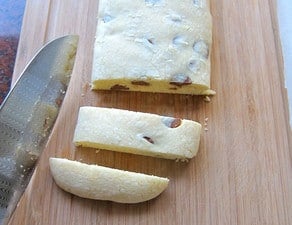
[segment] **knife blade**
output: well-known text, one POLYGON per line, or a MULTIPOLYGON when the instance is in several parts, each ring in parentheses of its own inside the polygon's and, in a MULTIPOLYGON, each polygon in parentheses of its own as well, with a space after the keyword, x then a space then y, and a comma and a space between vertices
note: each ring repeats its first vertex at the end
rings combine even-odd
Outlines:
POLYGON ((32 175, 36 163, 49 138, 52 128, 57 117, 69 83, 75 60, 78 41, 78 36, 74 35, 68 35, 54 40, 45 45, 28 64, 14 86, 5 99, 0 107, 0 224, 6 224, 11 216, 32 175))

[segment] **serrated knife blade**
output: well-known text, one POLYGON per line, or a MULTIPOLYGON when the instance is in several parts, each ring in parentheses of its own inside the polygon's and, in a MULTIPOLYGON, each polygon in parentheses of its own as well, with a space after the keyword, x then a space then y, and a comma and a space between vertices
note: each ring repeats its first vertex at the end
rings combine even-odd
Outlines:
POLYGON ((77 49, 78 40, 78 36, 74 35, 68 35, 54 40, 45 45, 35 56, 27 66, 5 99, 0 107, 0 225, 7 224, 17 204, 29 181, 38 158, 46 144, 53 126, 56 119, 68 86, 73 68, 77 49))

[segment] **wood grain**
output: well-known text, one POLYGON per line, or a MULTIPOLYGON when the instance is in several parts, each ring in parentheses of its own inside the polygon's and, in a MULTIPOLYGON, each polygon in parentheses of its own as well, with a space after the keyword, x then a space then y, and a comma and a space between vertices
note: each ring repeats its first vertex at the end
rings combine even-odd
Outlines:
POLYGON ((94 0, 75 1, 71 0, 47 0, 28 0, 25 13, 15 70, 14 80, 37 50, 48 41, 65 34, 80 34, 80 40, 76 63, 69 89, 49 142, 39 161, 33 177, 9 224, 50 224, 54 225, 75 224, 138 224, 142 225, 153 224, 183 225, 192 224, 223 224, 227 225, 266 224, 292 224, 292 210, 291 129, 288 122, 288 102, 283 80, 283 64, 277 25, 276 0, 264 0, 228 1, 218 0, 210 2, 213 19, 212 88, 218 92, 210 103, 204 102, 202 97, 179 95, 115 92, 92 92, 89 87, 98 2, 94 0), (168 160, 102 151, 98 153, 91 149, 77 149, 73 146, 72 141, 79 106, 84 105, 113 107, 182 117, 204 123, 207 117, 207 131, 203 131, 198 155, 188 163, 178 163, 168 160), (59 189, 53 181, 49 171, 48 160, 50 156, 63 157, 117 168, 169 177, 170 184, 167 190, 156 199, 142 204, 126 205, 108 202, 88 200, 73 196, 59 189))

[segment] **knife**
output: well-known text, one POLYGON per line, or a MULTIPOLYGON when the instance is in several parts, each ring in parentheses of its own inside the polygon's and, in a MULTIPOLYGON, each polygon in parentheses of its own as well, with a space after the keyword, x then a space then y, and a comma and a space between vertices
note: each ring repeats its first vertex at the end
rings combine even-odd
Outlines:
POLYGON ((0 107, 0 224, 7 224, 12 214, 32 175, 36 163, 49 138, 53 126, 59 111, 69 83, 75 60, 78 41, 78 36, 74 35, 68 35, 51 41, 40 50, 27 66, 5 99, 0 107))

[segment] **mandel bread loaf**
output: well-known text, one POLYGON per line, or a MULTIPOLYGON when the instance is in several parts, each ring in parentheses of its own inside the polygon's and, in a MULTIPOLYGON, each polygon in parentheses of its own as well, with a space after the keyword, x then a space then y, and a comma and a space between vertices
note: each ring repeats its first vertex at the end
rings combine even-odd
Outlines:
POLYGON ((180 1, 172 0, 99 0, 98 22, 94 47, 94 51, 92 75, 92 88, 99 90, 115 90, 190 94, 197 95, 208 95, 216 93, 210 89, 210 58, 212 39, 212 21, 208 2, 205 0, 184 0, 180 1))

